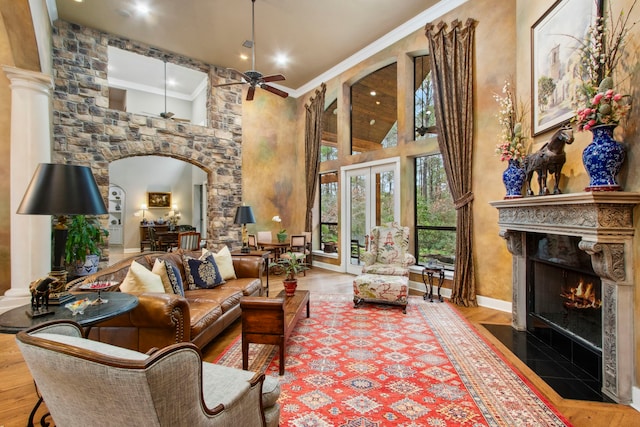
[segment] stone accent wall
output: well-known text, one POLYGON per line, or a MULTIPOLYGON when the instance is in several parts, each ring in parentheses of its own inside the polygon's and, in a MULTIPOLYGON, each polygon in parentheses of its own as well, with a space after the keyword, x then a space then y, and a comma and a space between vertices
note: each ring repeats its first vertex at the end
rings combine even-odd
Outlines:
POLYGON ((64 162, 90 166, 105 198, 108 194, 110 162, 132 156, 154 155, 167 156, 190 163, 204 170, 208 176, 208 216, 207 243, 214 248, 223 243, 234 246, 240 243, 240 228, 233 223, 236 208, 242 202, 241 157, 242 119, 242 90, 237 86, 209 91, 207 105, 209 127, 205 127, 109 109, 108 62, 107 49, 109 45, 198 70, 208 74, 210 86, 230 76, 227 70, 157 49, 147 45, 63 21, 57 21, 53 30, 53 56, 54 72, 53 121, 54 141, 52 159, 56 164, 64 162))

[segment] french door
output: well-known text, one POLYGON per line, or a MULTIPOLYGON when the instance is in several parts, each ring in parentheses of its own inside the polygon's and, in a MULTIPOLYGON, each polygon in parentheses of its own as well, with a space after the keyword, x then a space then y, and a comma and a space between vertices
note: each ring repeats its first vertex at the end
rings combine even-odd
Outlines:
POLYGON ((399 220, 400 211, 399 176, 399 159, 395 158, 382 161, 355 165, 342 168, 342 189, 344 212, 341 234, 342 235, 341 244, 342 263, 346 266, 346 271, 353 274, 361 274, 362 266, 358 256, 365 250, 365 238, 369 233, 372 227, 386 223, 399 220))

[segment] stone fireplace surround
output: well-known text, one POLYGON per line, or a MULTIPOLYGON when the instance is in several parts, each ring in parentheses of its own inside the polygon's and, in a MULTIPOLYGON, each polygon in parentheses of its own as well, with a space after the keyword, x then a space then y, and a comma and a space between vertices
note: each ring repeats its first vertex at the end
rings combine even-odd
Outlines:
POLYGON ((633 209, 640 201, 640 193, 624 192, 586 192, 580 193, 530 197, 490 202, 499 212, 500 235, 506 240, 508 250, 513 256, 513 285, 512 326, 519 331, 526 331, 526 298, 527 258, 526 233, 546 233, 581 237, 579 248, 590 255, 593 268, 602 281, 603 318, 602 323, 603 393, 619 403, 630 404, 634 377, 635 350, 634 331, 634 281, 633 240, 634 234, 633 209))

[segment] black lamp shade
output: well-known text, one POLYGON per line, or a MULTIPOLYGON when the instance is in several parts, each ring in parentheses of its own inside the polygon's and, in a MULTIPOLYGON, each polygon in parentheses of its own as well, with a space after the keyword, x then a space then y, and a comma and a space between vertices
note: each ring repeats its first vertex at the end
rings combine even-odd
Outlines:
POLYGON ((108 212, 90 167, 66 164, 58 164, 40 163, 37 168, 17 210, 17 214, 56 215, 100 215, 108 212))
POLYGON ((250 206, 239 206, 237 209, 234 221, 235 224, 250 224, 256 222, 252 210, 250 206))

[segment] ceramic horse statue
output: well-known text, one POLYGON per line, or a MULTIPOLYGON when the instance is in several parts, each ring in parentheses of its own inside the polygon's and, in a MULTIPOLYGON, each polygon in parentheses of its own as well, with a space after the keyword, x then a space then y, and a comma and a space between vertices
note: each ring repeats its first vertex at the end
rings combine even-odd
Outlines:
POLYGON ((553 194, 558 194, 562 192, 559 189, 559 182, 561 170, 566 160, 566 155, 564 151, 565 144, 570 144, 574 141, 573 132, 571 126, 566 124, 553 134, 550 140, 546 143, 536 152, 526 156, 524 162, 525 175, 527 184, 527 190, 526 194, 530 196, 534 194, 531 188, 531 180, 534 172, 537 172, 538 183, 539 187, 539 195, 543 195, 550 194, 547 185, 547 175, 553 175, 555 180, 553 194))

